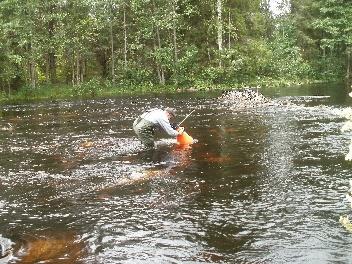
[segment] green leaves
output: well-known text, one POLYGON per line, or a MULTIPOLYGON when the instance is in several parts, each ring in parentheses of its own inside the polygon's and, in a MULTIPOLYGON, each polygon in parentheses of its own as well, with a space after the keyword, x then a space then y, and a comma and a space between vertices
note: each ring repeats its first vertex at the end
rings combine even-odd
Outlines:
POLYGON ((100 77, 109 80, 113 83, 183 84, 192 85, 204 78, 206 82, 224 83, 239 82, 255 79, 259 76, 298 78, 312 72, 307 62, 321 57, 322 50, 327 54, 344 54, 352 44, 351 7, 344 0, 292 0, 292 14, 288 14, 285 21, 275 20, 268 11, 267 0, 238 0, 226 1, 208 0, 53 0, 2 0, 0 4, 0 86, 20 84, 29 86, 38 83, 67 83, 80 85, 79 91, 90 93, 91 88, 83 89, 83 84, 100 77))
POLYGON ((293 17, 298 35, 302 41, 299 44, 305 51, 307 57, 316 68, 317 73, 321 72, 321 76, 333 76, 340 78, 345 72, 347 77, 352 75, 348 72, 350 68, 349 65, 351 63, 348 57, 348 51, 351 44, 351 34, 352 6, 350 1, 340 0, 319 0, 315 1, 301 0, 292 0, 293 6, 293 17), (344 72, 340 70, 344 68, 344 72))

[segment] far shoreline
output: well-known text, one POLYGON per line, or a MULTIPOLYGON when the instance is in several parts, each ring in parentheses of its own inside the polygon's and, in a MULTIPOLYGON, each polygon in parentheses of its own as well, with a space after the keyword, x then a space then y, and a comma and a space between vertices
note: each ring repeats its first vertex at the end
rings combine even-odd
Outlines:
POLYGON ((66 100, 71 99, 72 100, 106 98, 122 96, 131 96, 167 94, 173 94, 189 92, 211 92, 250 88, 255 89, 283 87, 300 86, 323 83, 337 83, 337 80, 306 80, 266 80, 253 82, 228 84, 207 84, 187 86, 163 85, 144 85, 146 84, 136 85, 106 86, 99 83, 93 83, 88 82, 80 86, 60 85, 42 85, 35 88, 29 87, 23 87, 9 95, 4 93, 0 94, 0 105, 27 103, 29 102, 40 101, 66 100))

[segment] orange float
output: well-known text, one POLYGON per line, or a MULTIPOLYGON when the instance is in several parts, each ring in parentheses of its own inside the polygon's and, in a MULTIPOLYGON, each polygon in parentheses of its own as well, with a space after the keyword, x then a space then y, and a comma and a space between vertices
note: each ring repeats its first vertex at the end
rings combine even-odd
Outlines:
POLYGON ((177 139, 178 144, 183 145, 188 145, 193 143, 193 138, 185 132, 184 131, 181 135, 177 135, 176 139, 177 139))

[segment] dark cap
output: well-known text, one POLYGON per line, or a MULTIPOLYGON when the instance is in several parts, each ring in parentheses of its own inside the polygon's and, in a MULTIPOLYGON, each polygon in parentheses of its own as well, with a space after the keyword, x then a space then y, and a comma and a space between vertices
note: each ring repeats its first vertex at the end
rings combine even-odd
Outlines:
POLYGON ((173 117, 177 116, 176 115, 176 109, 168 107, 164 109, 166 110, 163 111, 165 111, 171 115, 173 117))

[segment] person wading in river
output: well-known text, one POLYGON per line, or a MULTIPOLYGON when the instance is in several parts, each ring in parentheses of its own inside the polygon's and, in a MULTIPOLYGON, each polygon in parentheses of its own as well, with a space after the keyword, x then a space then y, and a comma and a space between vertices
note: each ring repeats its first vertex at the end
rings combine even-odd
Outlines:
POLYGON ((166 132, 169 136, 174 137, 182 134, 184 130, 182 127, 178 128, 174 127, 169 123, 171 119, 175 118, 176 114, 176 110, 173 108, 165 108, 164 110, 156 108, 149 110, 145 112, 136 119, 133 124, 133 129, 140 140, 147 149, 154 149, 155 145, 154 140, 154 136, 155 130, 160 128, 166 132))

